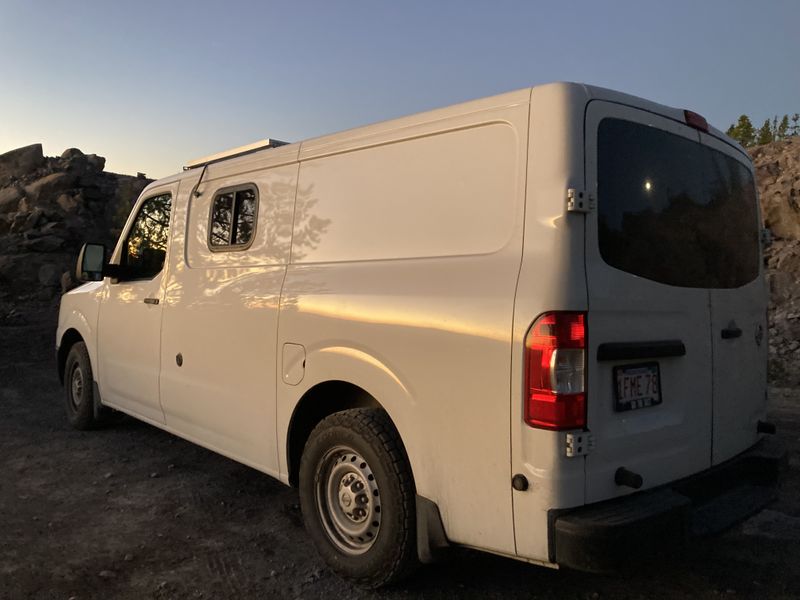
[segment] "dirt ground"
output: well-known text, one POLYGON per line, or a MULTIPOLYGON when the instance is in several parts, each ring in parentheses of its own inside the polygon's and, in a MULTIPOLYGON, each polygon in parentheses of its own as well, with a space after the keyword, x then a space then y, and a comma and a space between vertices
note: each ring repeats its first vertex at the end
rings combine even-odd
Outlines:
POLYGON ((777 503, 724 535, 695 543, 683 558, 650 564, 624 576, 604 577, 541 568, 485 554, 463 550, 452 551, 445 562, 422 568, 411 582, 381 592, 366 592, 350 586, 329 573, 313 550, 302 526, 297 492, 257 472, 129 418, 97 432, 76 432, 66 425, 53 357, 53 317, 0 325, 0 593, 0 598, 122 599, 221 598, 582 598, 800 598, 800 392, 773 388, 770 414, 793 454, 777 503))

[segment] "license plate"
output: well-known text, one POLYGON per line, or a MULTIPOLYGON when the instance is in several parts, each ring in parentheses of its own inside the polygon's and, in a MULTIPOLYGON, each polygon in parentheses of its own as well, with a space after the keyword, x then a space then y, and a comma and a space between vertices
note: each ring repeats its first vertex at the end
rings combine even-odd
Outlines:
POLYGON ((659 368, 658 363, 648 363, 646 364, 628 365, 615 367, 613 371, 614 381, 615 411, 626 411, 654 406, 662 402, 661 394, 659 368))

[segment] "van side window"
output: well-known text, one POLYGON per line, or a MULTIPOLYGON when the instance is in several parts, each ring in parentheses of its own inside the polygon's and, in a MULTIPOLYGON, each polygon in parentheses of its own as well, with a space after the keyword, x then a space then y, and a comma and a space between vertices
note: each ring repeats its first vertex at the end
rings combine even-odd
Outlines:
POLYGON ((154 277, 163 269, 166 253, 168 240, 171 209, 171 194, 163 194, 148 199, 144 201, 124 242, 122 250, 121 266, 125 267, 125 279, 150 279, 154 277))
POLYGON ((247 248, 251 244, 255 230, 258 201, 255 187, 248 187, 222 191, 215 196, 212 205, 209 230, 209 246, 211 250, 241 250, 247 248))

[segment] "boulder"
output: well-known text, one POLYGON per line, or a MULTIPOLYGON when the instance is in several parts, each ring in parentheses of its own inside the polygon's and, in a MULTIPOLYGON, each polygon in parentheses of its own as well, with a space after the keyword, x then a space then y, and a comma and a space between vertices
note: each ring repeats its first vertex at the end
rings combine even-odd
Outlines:
POLYGON ((773 190, 762 198, 762 210, 765 225, 770 228, 774 236, 786 239, 800 240, 800 208, 798 204, 797 189, 783 186, 783 189, 773 190))
POLYGON ((767 280, 769 285, 770 293, 774 302, 784 302, 797 295, 800 290, 800 285, 795 274, 790 272, 782 271, 775 271, 767 274, 767 280))
POLYGON ((25 224, 27 219, 30 214, 29 212, 17 212, 10 216, 10 227, 9 229, 10 233, 22 233, 25 229, 25 224))
POLYGON ((779 341, 781 337, 786 344, 790 344, 797 341, 800 336, 800 321, 793 319, 786 318, 781 320, 777 324, 777 330, 779 341))
POLYGON ((18 178, 34 171, 45 164, 45 160, 41 144, 35 144, 9 151, 0 156, 0 180, 14 178, 18 178))
POLYGON ((756 176, 759 181, 765 181, 769 178, 775 178, 781 173, 779 160, 770 160, 760 163, 756 168, 756 176))
POLYGON ((87 155, 76 149, 68 149, 62 156, 60 163, 60 170, 75 174, 81 174, 91 169, 89 164, 87 155))
POLYGON ((65 151, 62 155, 60 161, 61 168, 68 172, 77 174, 83 176, 85 175, 94 176, 104 170, 106 159, 96 154, 85 154, 77 149, 73 148, 65 151))
POLYGON ((34 229, 44 223, 44 212, 40 207, 36 207, 28 214, 26 219, 24 223, 24 230, 29 231, 34 229))
POLYGON ((791 240, 800 240, 800 137, 795 136, 782 141, 757 147, 750 150, 755 165, 763 218, 766 226, 770 228, 776 237, 791 240))
POLYGON ((16 186, 11 186, 0 189, 0 214, 4 214, 15 210, 21 197, 20 189, 16 186))
POLYGON ((24 187, 26 196, 34 202, 41 202, 46 201, 53 197, 60 192, 64 191, 72 187, 75 181, 73 177, 66 173, 60 172, 56 172, 41 178, 24 187))
POLYGON ((99 171, 103 171, 104 169, 106 158, 102 157, 95 154, 89 154, 86 158, 88 165, 94 170, 99 171))
MULTIPOLYGON (((48 223, 41 227, 40 232, 43 236, 44 235, 60 231, 65 229, 64 221, 53 221, 48 223)), ((46 219, 47 218, 48 214, 45 214, 46 219)))
POLYGON ((19 201, 17 205, 17 209, 16 210, 17 214, 22 214, 26 215, 30 213, 33 209, 33 207, 27 197, 22 197, 19 201))
POLYGON ((78 207, 78 203, 77 199, 69 194, 63 193, 57 198, 56 202, 61 209, 66 213, 71 213, 75 211, 78 207))
POLYGON ((76 157, 83 157, 84 153, 77 148, 67 148, 61 155, 61 159, 70 159, 76 157))

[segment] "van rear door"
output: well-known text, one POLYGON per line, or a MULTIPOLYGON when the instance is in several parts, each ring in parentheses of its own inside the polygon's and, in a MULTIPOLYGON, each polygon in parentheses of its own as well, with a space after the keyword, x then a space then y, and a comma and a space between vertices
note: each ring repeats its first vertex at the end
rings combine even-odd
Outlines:
POLYGON ((760 220, 751 163, 736 149, 707 133, 700 133, 700 141, 711 151, 704 154, 704 173, 710 187, 711 200, 725 215, 719 217, 717 245, 722 249, 717 253, 726 258, 724 268, 714 270, 717 279, 712 282, 710 293, 712 346, 713 352, 713 422, 712 463, 718 464, 733 457, 755 444, 759 436, 757 429, 758 420, 765 419, 767 381, 767 344, 766 329, 767 292, 762 272, 759 241, 760 220))
POLYGON ((587 423, 596 443, 586 458, 586 503, 595 502, 634 491, 615 483, 615 474, 621 466, 642 475, 645 489, 700 471, 711 466, 712 384, 711 300, 706 277, 714 259, 706 247, 706 228, 724 226, 707 202, 698 131, 666 117, 611 102, 593 101, 587 106, 585 136, 587 186, 596 200, 596 208, 587 215, 585 258, 589 296, 588 337, 587 423))

